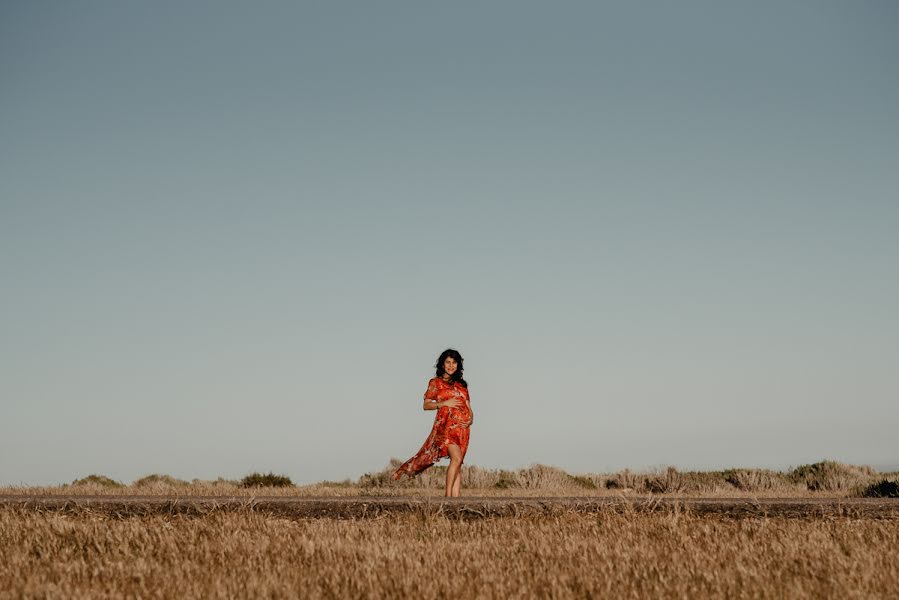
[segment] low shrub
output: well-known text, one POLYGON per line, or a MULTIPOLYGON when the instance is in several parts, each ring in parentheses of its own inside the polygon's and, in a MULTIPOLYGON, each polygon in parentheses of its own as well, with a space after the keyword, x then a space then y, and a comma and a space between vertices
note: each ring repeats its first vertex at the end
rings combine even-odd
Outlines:
POLYGON ((208 486, 225 488, 238 487, 241 485, 241 481, 228 479, 219 476, 216 480, 204 480, 197 478, 192 479, 190 483, 195 486, 208 486))
POLYGON ((805 484, 808 490, 815 491, 844 491, 856 489, 860 486, 869 484, 877 474, 873 468, 864 465, 860 466, 850 465, 833 461, 823 461, 816 463, 797 467, 788 474, 789 480, 795 483, 805 484))
POLYGON ((288 476, 278 475, 271 473, 264 474, 255 472, 246 476, 241 480, 240 484, 242 488, 257 487, 291 487, 294 485, 288 476))
POLYGON ((644 486, 646 490, 652 493, 675 493, 685 491, 687 487, 684 476, 674 467, 669 467, 662 473, 658 473, 650 475, 644 481, 644 486))
POLYGON ((606 479, 605 486, 608 489, 635 489, 642 486, 643 482, 643 477, 637 474, 632 472, 628 469, 625 469, 614 474, 606 479))
POLYGON ((138 487, 171 486, 185 486, 190 485, 187 481, 181 480, 168 475, 160 474, 151 474, 134 481, 132 485, 138 487))
POLYGON ((354 483, 348 478, 342 481, 332 481, 326 480, 321 482, 320 485, 324 486, 346 488, 353 487, 354 483))
POLYGON ((796 485, 783 473, 765 469, 731 469, 724 472, 725 481, 739 490, 751 492, 760 491, 767 491, 788 488, 796 485))
POLYGON ((725 471, 679 471, 681 482, 681 492, 697 492, 712 493, 724 490, 729 490, 733 487, 727 482, 725 471))
POLYGON ((103 475, 96 474, 92 474, 88 476, 74 481, 73 480, 72 485, 96 485, 113 488, 124 487, 124 484, 103 475))
POLYGON ((588 476, 584 475, 573 475, 569 474, 568 477, 569 482, 575 487, 586 489, 597 489, 598 487, 596 483, 588 476))
POLYGON ((899 482, 887 480, 883 480, 881 481, 870 485, 863 490, 861 494, 863 497, 874 498, 899 498, 899 482))
MULTIPOLYGON (((387 466, 383 469, 379 471, 366 473, 359 477, 355 484, 363 488, 375 488, 386 487, 396 483, 392 477, 393 473, 403 462, 396 458, 391 458, 387 466)), ((406 477, 404 474, 401 481, 406 481, 406 477)))
POLYGON ((517 487, 515 473, 507 470, 500 470, 498 478, 494 485, 495 488, 506 489, 517 487))
POLYGON ((571 480, 572 476, 560 468, 552 466, 540 464, 533 464, 528 467, 514 472, 515 487, 527 489, 554 489, 571 487, 571 480))

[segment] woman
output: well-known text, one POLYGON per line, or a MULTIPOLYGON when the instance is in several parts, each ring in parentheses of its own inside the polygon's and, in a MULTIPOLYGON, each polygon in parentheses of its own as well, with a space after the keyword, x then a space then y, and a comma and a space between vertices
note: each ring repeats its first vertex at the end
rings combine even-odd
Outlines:
POLYGON ((436 366, 436 376, 429 381, 424 397, 424 410, 437 410, 431 432, 421 449, 394 472, 393 479, 399 480, 404 472, 411 478, 425 470, 443 457, 450 456, 450 464, 447 471, 445 497, 458 497, 461 485, 461 468, 468 446, 470 427, 473 421, 467 382, 463 379, 463 359, 458 351, 448 348, 439 357, 436 366))

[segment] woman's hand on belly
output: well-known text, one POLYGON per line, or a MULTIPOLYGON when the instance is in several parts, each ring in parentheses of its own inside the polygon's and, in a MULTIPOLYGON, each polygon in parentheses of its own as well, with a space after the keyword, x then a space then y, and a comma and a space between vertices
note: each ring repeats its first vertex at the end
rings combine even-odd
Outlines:
POLYGON ((460 407, 460 405, 464 406, 461 400, 457 398, 450 398, 442 402, 443 407, 449 407, 452 409, 456 409, 460 407))

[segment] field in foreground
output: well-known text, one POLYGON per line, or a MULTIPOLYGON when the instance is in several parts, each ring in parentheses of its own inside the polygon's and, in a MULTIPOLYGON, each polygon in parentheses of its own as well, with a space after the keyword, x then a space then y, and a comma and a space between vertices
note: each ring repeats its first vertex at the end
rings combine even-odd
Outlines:
POLYGON ((759 517, 818 518, 828 517, 899 518, 899 500, 886 498, 808 497, 767 497, 757 498, 674 496, 502 496, 470 496, 451 498, 420 496, 373 496, 359 497, 262 495, 252 496, 67 495, 0 495, 0 507, 29 509, 36 512, 55 512, 74 516, 86 514, 119 518, 159 515, 204 516, 214 512, 256 512, 289 518, 369 519, 410 513, 449 517, 472 518, 557 516, 563 513, 590 514, 608 512, 689 512, 695 516, 718 515, 734 518, 759 517))
POLYGON ((859 518, 849 516, 765 517, 732 518, 721 514, 699 515, 688 509, 643 511, 606 507, 590 513, 567 511, 536 516, 465 518, 434 512, 433 507, 361 519, 289 518, 251 509, 211 510, 201 515, 163 514, 111 516, 103 512, 47 510, 0 505, 0 598, 39 597, 230 597, 313 598, 386 597, 426 598, 740 597, 839 598, 897 597, 899 591, 899 517, 859 518))

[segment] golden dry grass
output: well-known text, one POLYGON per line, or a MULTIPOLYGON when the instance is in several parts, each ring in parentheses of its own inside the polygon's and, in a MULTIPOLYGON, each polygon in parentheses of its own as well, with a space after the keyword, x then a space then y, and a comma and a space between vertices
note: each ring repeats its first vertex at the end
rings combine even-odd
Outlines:
POLYGON ((112 519, 85 511, 76 514, 1 507, 0 520, 0 598, 154 597, 175 598, 215 597, 322 598, 582 598, 587 597, 882 598, 899 596, 899 523, 896 519, 812 518, 803 519, 702 517, 686 512, 603 512, 591 515, 568 513, 535 518, 513 517, 478 519, 452 519, 426 508, 414 513, 362 520, 286 519, 251 511, 215 511, 196 517, 158 515, 112 519))
MULTIPOLYGON (((287 497, 394 497, 437 498, 445 496, 442 488, 407 487, 399 486, 386 488, 340 487, 318 484, 288 488, 241 488, 237 486, 209 486, 205 485, 173 486, 161 485, 150 488, 129 486, 114 488, 86 484, 75 486, 16 486, 0 487, 0 496, 108 496, 112 497, 142 495, 180 498, 233 496, 250 498, 266 496, 287 497)), ((566 488, 472 488, 463 486, 460 494, 464 497, 480 496, 493 497, 619 497, 646 496, 646 491, 607 489, 589 490, 566 488)), ((663 494, 671 498, 682 497, 756 498, 761 496, 790 498, 845 497, 851 495, 846 493, 816 492, 798 488, 765 493, 728 489, 663 494)))

